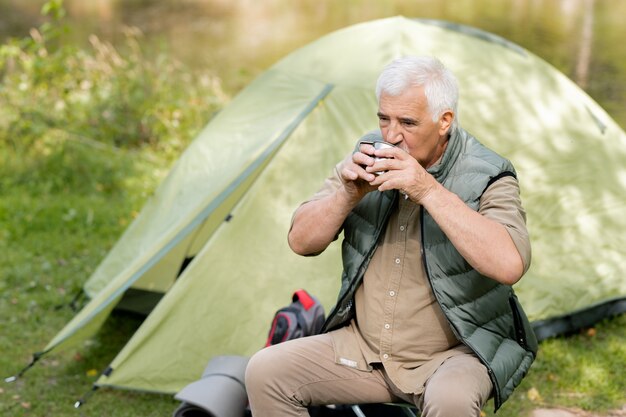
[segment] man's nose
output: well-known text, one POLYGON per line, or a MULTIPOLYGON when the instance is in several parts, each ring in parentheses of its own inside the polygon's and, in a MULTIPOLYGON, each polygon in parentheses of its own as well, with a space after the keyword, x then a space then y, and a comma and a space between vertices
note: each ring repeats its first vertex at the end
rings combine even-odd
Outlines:
POLYGON ((392 144, 396 145, 398 143, 402 141, 402 135, 398 128, 392 124, 388 128, 385 137, 385 141, 392 144))

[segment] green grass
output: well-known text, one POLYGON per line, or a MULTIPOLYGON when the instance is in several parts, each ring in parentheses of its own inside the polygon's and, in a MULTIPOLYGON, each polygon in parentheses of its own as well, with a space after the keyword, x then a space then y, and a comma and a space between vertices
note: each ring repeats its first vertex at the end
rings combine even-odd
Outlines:
MULTIPOLYGON (((3 187, 0 203, 0 250, 3 254, 0 263, 0 318, 2 333, 0 339, 0 376, 4 378, 14 374, 30 361, 31 354, 41 350, 75 313, 67 306, 81 286, 132 219, 132 213, 138 211, 158 180, 159 175, 148 175, 156 168, 140 159, 144 156, 133 152, 122 152, 115 155, 100 154, 100 158, 111 158, 123 166, 129 180, 109 191, 96 187, 92 190, 65 188, 49 191, 49 184, 33 185, 30 181, 15 182, 9 187, 3 187)), ((76 347, 44 358, 15 383, 0 383, 0 415, 53 416, 76 415, 72 403, 90 390, 91 385, 140 323, 137 317, 113 314, 96 337, 76 347)), ((84 415, 116 416, 163 415, 175 405, 171 396, 148 395, 118 391, 109 391, 92 397, 85 409, 84 415)), ((55 178, 57 171, 49 170, 48 174, 55 178)))
MULTIPOLYGON (((621 409, 626 403, 626 378, 624 378, 624 365, 626 361, 626 315, 622 315, 606 320, 591 329, 586 329, 575 335, 544 340, 541 344, 538 356, 527 376, 497 414, 508 416, 526 416, 535 408, 563 407, 580 409, 601 414, 613 409, 621 409)), ((488 415, 492 415, 492 403, 486 410, 488 415)))
MULTIPOLYGON (((128 33, 126 46, 117 50, 92 38, 92 49, 77 49, 57 42, 63 27, 57 23, 39 28, 32 38, 12 40, 0 46, 0 348, 0 377, 15 375, 74 316, 69 303, 143 205, 179 154, 207 121, 226 101, 218 80, 210 74, 198 74, 160 54, 154 61, 144 58, 140 46, 141 33, 128 33)), ((138 317, 113 314, 96 336, 75 347, 45 357, 15 383, 0 383, 0 416, 169 416, 178 404, 170 395, 148 394, 101 388, 77 412, 72 404, 89 392, 93 383, 140 324, 138 317)), ((625 405, 626 381, 621 373, 626 361, 626 316, 621 316, 578 335, 545 341, 530 374, 497 415, 524 416, 537 407, 566 406, 602 412, 625 405)))

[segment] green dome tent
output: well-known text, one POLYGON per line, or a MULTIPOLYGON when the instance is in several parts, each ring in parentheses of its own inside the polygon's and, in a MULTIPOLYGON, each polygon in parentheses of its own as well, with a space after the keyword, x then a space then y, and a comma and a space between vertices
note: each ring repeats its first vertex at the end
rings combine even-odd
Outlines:
POLYGON ((219 354, 250 355, 262 347, 275 310, 288 302, 293 291, 301 286, 317 296, 329 310, 335 301, 340 275, 340 246, 337 242, 319 257, 302 258, 290 252, 286 239, 292 213, 298 204, 313 193, 364 132, 377 128, 374 83, 383 66, 401 55, 436 55, 459 77, 461 96, 459 108, 460 124, 494 150, 511 159, 518 170, 533 246, 533 264, 516 289, 529 316, 546 337, 624 310, 626 289, 624 248, 626 244, 626 134, 587 94, 547 63, 510 42, 478 30, 446 23, 397 17, 360 24, 332 33, 290 54, 256 79, 211 121, 180 158, 156 192, 84 286, 90 301, 41 352, 50 353, 92 336, 116 306, 152 311, 95 385, 174 393, 198 377, 209 359, 219 354))

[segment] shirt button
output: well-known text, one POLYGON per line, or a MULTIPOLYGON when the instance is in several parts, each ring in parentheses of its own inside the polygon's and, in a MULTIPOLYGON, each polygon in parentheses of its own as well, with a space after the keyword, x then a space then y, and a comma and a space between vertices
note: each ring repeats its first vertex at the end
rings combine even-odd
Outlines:
POLYGON ((396 264, 400 264, 401 260, 398 258, 396 258, 395 261, 396 264))
POLYGON ((392 297, 395 296, 395 291, 391 290, 393 291, 389 291, 389 295, 392 297))
POLYGON ((389 357, 389 355, 387 354, 383 354, 383 359, 388 359, 389 357))
POLYGON ((405 226, 403 225, 401 226, 400 227, 400 231, 404 231, 405 230, 405 226))
POLYGON ((384 327, 386 329, 390 329, 390 325, 389 324, 385 324, 384 327))

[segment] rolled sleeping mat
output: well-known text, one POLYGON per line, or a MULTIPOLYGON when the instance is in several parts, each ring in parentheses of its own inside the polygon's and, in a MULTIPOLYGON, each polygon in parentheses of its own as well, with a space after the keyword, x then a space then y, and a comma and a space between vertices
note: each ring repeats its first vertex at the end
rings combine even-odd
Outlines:
POLYGON ((183 402, 174 412, 173 417, 243 417, 248 402, 245 387, 245 371, 249 358, 241 356, 218 356, 211 359, 207 365, 200 380, 193 382, 185 387, 175 395, 176 399, 183 402))

